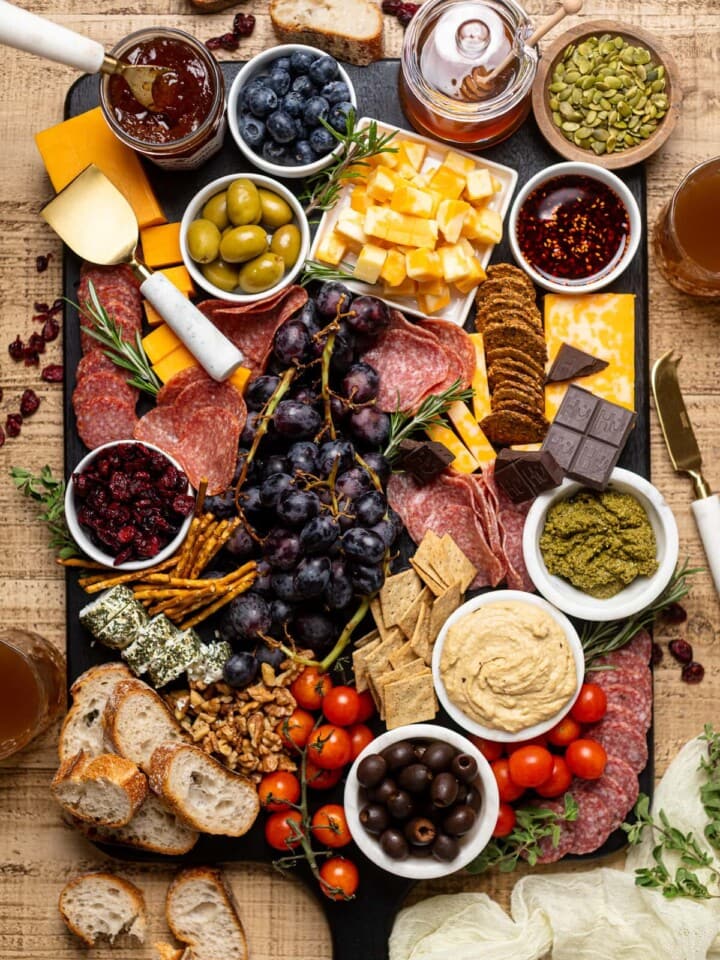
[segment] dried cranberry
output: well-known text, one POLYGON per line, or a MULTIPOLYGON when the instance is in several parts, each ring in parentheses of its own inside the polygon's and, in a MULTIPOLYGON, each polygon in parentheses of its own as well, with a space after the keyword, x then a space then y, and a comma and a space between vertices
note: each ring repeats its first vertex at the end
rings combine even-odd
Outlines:
POLYGON ((655 666, 659 665, 662 661, 664 656, 662 648, 657 642, 653 642, 652 645, 651 660, 651 664, 655 666))
POLYGON ((62 297, 60 297, 55 299, 49 311, 50 315, 54 315, 63 310, 64 305, 64 301, 62 297))
POLYGON ((182 516, 188 516, 193 511, 195 504, 194 497, 187 495, 178 495, 173 499, 172 506, 173 510, 182 516))
POLYGON ((41 334, 42 338, 45 342, 50 342, 56 339, 59 335, 60 327, 57 321, 50 317, 48 317, 43 326, 41 334))
POLYGON ((26 349, 29 349, 38 353, 43 353, 45 350, 45 341, 41 333, 33 332, 30 337, 26 349))
POLYGON ((42 273, 48 269, 49 263, 52 258, 53 254, 49 253, 45 255, 38 255, 36 258, 36 269, 38 273, 42 273))
POLYGON ((232 32, 228 32, 216 38, 218 44, 218 48, 228 51, 235 51, 238 49, 239 43, 238 37, 232 32))
POLYGON ((64 374, 64 370, 63 365, 57 364, 51 364, 42 369, 41 375, 41 379, 46 382, 62 382, 64 374))
POLYGON ((18 335, 14 341, 9 344, 8 351, 11 358, 16 361, 22 360, 25 346, 19 335, 18 335))
POLYGON ((20 411, 23 417, 31 416, 39 407, 40 401, 35 392, 31 389, 28 389, 23 392, 20 403, 20 411))
POLYGON ((150 558, 156 555, 161 550, 161 543, 157 536, 152 535, 142 538, 136 539, 135 543, 137 555, 144 558, 150 558))
POLYGON ((398 20, 402 26, 406 27, 415 15, 419 7, 419 4, 407 3, 403 3, 397 15, 398 20))
POLYGON ((692 661, 684 665, 681 672, 681 677, 684 682, 692 684, 700 683, 704 677, 704 667, 698 662, 692 661))
POLYGON ((27 347, 24 353, 24 364, 27 366, 39 366, 39 357, 37 352, 29 350, 27 347))
POLYGON ((116 471, 112 476, 110 480, 110 490, 114 498, 118 500, 123 501, 130 499, 131 494, 130 491, 131 482, 127 474, 116 471))
POLYGON ((381 7, 383 12, 390 15, 395 16, 399 13, 401 8, 403 5, 402 0, 383 0, 381 7))
MULTIPOLYGON (((205 45, 210 51, 222 49, 222 43, 220 37, 215 37, 207 40, 205 45)), ((116 563, 118 562, 116 559, 116 563)))
POLYGON ((237 13, 233 20, 233 33, 239 38, 249 37, 253 32, 255 24, 255 16, 251 14, 237 13))
POLYGON ((34 304, 34 310, 39 314, 49 314, 50 308, 48 304, 44 302, 37 302, 37 300, 34 304))
POLYGON ((8 437, 16 437, 21 433, 22 417, 20 414, 9 414, 6 419, 5 429, 8 437))
POLYGON ((131 525, 124 525, 118 532, 118 539, 121 544, 128 544, 133 542, 137 534, 136 528, 131 525))
POLYGON ((684 607, 678 603, 672 603, 664 610, 662 616, 665 621, 672 624, 679 624, 685 622, 687 618, 687 613, 684 607))
POLYGON ((5 433, 1 427, 0 430, 0 448, 5 442, 5 433))
POLYGON ((676 639, 671 641, 668 645, 669 650, 674 659, 683 664, 689 664, 693 659, 693 650, 691 644, 685 640, 681 639, 676 639))

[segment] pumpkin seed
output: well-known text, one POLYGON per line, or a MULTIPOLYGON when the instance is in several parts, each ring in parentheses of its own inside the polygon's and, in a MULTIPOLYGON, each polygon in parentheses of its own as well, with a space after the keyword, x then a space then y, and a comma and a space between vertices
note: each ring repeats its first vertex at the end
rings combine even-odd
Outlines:
POLYGON ((592 125, 598 120, 598 116, 596 110, 590 110, 585 116, 585 121, 588 125, 592 125))
POLYGON ((565 89, 568 85, 563 81, 559 81, 550 85, 549 90, 553 93, 558 93, 565 89))
POLYGON ((606 152, 606 143, 602 142, 596 140, 591 143, 591 148, 596 155, 600 156, 606 152))
POLYGON ((586 140, 592 136, 592 130, 585 126, 581 126, 576 132, 576 138, 580 140, 586 140))
POLYGON ((617 142, 617 137, 615 133, 611 133, 608 137, 606 144, 606 149, 608 153, 614 152, 617 142))
POLYGON ((579 130, 579 124, 575 122, 569 121, 563 121, 561 125, 561 129, 568 132, 575 132, 579 130))

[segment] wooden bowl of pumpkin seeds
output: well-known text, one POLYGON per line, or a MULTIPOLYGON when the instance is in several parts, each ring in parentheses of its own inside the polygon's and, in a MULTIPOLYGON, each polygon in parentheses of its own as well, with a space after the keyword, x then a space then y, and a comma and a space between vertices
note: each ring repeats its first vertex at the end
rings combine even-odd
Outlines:
POLYGON ((551 146, 565 159, 592 162, 608 169, 618 169, 638 163, 653 154, 669 137, 677 121, 682 97, 678 68, 672 57, 654 37, 642 29, 611 21, 601 20, 581 23, 564 33, 544 51, 538 69, 532 96, 535 117, 542 133, 551 146))

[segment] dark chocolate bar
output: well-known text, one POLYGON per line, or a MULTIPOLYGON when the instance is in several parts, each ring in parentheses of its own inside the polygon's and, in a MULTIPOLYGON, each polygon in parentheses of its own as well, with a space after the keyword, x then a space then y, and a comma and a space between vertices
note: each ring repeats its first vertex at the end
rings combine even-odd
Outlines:
POLYGON ((426 441, 402 440, 399 445, 399 456, 396 462, 399 468, 409 473, 422 485, 427 484, 442 472, 448 464, 454 460, 454 454, 441 443, 433 441, 426 441))
POLYGON ((499 452, 495 465, 494 477, 497 484, 513 502, 519 503, 535 497, 540 493, 561 483, 564 473, 551 452, 545 450, 533 451, 519 451, 504 449, 499 452))
POLYGON ((546 383, 559 382, 587 376, 597 373, 608 367, 608 361, 598 358, 567 343, 562 343, 546 377, 546 383))
POLYGON ((541 449, 550 452, 568 476, 585 484, 592 489, 601 490, 605 488, 636 420, 636 413, 602 398, 572 383, 551 425, 541 449))

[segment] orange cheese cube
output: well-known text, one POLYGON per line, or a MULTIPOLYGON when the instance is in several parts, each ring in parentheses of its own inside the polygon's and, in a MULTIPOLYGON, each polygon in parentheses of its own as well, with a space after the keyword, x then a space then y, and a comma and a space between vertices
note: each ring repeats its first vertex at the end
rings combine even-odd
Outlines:
POLYGON ((228 382, 232 384, 242 393, 244 393, 247 383, 252 373, 252 370, 241 366, 236 369, 228 378, 228 382))
POLYGON ((143 262, 152 269, 182 263, 182 256, 180 248, 180 222, 176 222, 143 228, 140 232, 143 262))
POLYGON ((405 297, 412 298, 416 297, 418 284, 413 280, 407 277, 400 284, 395 286, 385 283, 382 289, 383 295, 389 298, 394 299, 399 297, 403 298, 405 297))
POLYGON ((335 230, 344 237, 357 243, 362 244, 367 243, 367 237, 363 228, 364 216, 356 210, 348 209, 344 209, 340 214, 335 225, 335 230))
POLYGON ((447 306, 451 300, 451 296, 449 286, 440 280, 436 280, 429 283, 422 283, 418 285, 417 299, 418 305, 424 314, 432 314, 437 312, 447 306))
POLYGON ((446 197, 455 200, 459 199, 465 188, 466 180, 464 176, 442 163, 432 174, 430 181, 430 186, 441 193, 446 197))
POLYGON ((161 323, 150 333, 142 339, 142 346, 151 364, 156 364, 181 345, 181 341, 166 323, 161 323))
POLYGON ((450 243, 455 243, 459 240, 463 226, 472 208, 465 201, 454 199, 443 199, 438 206, 437 216, 438 226, 444 237, 450 243))
POLYGON ((387 252, 376 244, 368 243, 362 247, 356 263, 353 270, 353 277, 362 282, 372 284, 376 283, 387 256, 387 252))
POLYGON ((476 161, 471 157, 462 155, 449 149, 443 161, 444 165, 462 176, 467 177, 469 173, 476 169, 476 161))
POLYGON ((163 269, 160 271, 185 295, 189 297, 194 296, 196 292, 191 277, 185 266, 183 265, 163 269))
POLYGON ((502 238, 502 218, 498 212, 488 208, 472 208, 466 218, 462 228, 462 236, 484 243, 498 243, 502 238))
POLYGON ((186 368, 198 365, 195 358, 185 346, 181 345, 174 350, 157 363, 153 364, 152 369, 163 383, 167 383, 174 376, 186 368))
POLYGON ((398 179, 394 171, 383 165, 374 169, 368 178, 366 189, 367 196, 378 202, 389 202, 396 187, 398 179))
POLYGON ((405 256, 407 275, 412 279, 422 282, 437 280, 441 280, 443 276, 441 263, 439 255, 433 250, 422 247, 411 251, 405 256))
POLYGON ((385 261, 380 272, 380 278, 390 287, 399 287, 406 278, 407 274, 404 254, 395 249, 389 249, 385 261))
POLYGON ((323 263, 337 266, 344 257, 347 247, 346 240, 334 230, 322 238, 315 252, 316 259, 323 263))
POLYGON ((494 193, 491 176, 488 170, 484 168, 477 168, 469 173, 466 179, 465 196, 471 202, 476 203, 490 196, 494 193))
POLYGON ((352 209, 363 214, 374 204, 373 198, 368 197, 366 190, 361 186, 357 186, 352 190, 350 198, 350 205, 352 209))
POLYGON ((406 214, 398 214, 393 211, 389 211, 399 218, 398 222, 394 220, 389 221, 386 239, 393 243, 411 247, 426 247, 430 249, 434 249, 438 236, 438 227, 436 221, 421 218, 406 214))
POLYGON ((164 319, 148 301, 143 301, 143 306, 147 323, 151 326, 155 326, 164 322, 164 319))
POLYGON ((397 157, 400 163, 406 162, 418 172, 421 170, 427 151, 427 147, 425 144, 409 140, 402 140, 397 143, 398 151, 397 157))
POLYGON ((455 285, 458 291, 464 294, 468 293, 476 287, 486 279, 486 274, 481 262, 473 255, 470 259, 470 271, 467 277, 461 280, 455 281, 455 285))
POLYGON ((397 148, 393 140, 390 143, 390 150, 375 154, 362 161, 362 163, 369 165, 371 167, 377 167, 383 165, 389 168, 394 169, 397 165, 398 161, 397 156, 397 148))
POLYGON ((391 209, 398 212, 430 218, 436 205, 431 194, 408 183, 402 183, 397 186, 392 195, 390 203, 391 209))
POLYGON ((444 280, 448 283, 455 283, 467 279, 471 272, 471 258, 461 244, 440 246, 437 250, 441 263, 444 280))

